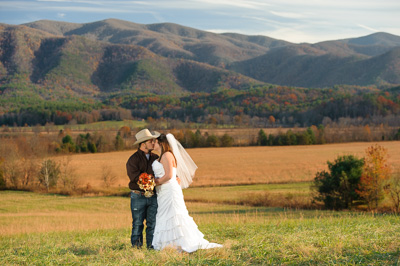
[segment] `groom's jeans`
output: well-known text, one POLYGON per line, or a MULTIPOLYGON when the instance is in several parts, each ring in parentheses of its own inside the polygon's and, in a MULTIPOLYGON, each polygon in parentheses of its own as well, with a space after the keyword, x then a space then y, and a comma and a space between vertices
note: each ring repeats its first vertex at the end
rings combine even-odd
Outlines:
POLYGON ((156 222, 156 216, 158 204, 157 203, 157 196, 153 195, 152 197, 148 198, 143 195, 141 195, 131 192, 131 203, 132 221, 133 219, 132 225, 131 242, 133 247, 141 247, 143 244, 143 238, 144 220, 146 220, 146 242, 147 248, 153 248, 152 245, 154 230, 156 222))

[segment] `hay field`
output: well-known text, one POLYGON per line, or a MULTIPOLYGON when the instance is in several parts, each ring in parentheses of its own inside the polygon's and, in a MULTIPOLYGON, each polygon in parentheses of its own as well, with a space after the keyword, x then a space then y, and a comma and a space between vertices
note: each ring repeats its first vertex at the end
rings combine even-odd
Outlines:
MULTIPOLYGON (((364 158, 366 148, 374 144, 373 142, 363 142, 359 143, 349 143, 302 146, 262 147, 203 148, 187 149, 198 166, 193 186, 206 186, 243 184, 299 182, 312 180, 317 172, 327 168, 326 161, 332 161, 342 155, 353 155, 364 158)), ((117 177, 117 181, 113 186, 127 187, 128 181, 125 165, 127 160, 135 150, 119 152, 71 155, 70 165, 75 170, 80 179, 81 185, 89 184, 93 187, 102 187, 101 175, 103 166, 108 166, 117 177)), ((400 141, 389 141, 376 143, 388 149, 390 164, 395 167, 400 165, 400 141)), ((62 156, 55 159, 61 160, 62 156)))

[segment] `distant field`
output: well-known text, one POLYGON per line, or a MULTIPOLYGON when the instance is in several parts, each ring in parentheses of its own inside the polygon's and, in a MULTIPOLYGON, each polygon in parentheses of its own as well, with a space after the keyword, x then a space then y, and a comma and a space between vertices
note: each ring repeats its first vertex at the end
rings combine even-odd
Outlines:
MULTIPOLYGON (((39 131, 44 132, 48 131, 53 132, 58 132, 59 130, 63 130, 68 129, 77 133, 84 131, 118 131, 121 127, 126 126, 133 128, 137 128, 144 127, 148 124, 144 121, 130 120, 126 120, 122 121, 104 121, 85 124, 58 125, 41 126, 25 127, 10 127, 9 130, 18 133, 20 132, 31 133, 35 131, 39 131)), ((8 134, 10 133, 6 132, 8 134)))
MULTIPOLYGON (((188 210, 207 240, 223 244, 223 249, 200 250, 191 254, 177 252, 173 250, 153 251, 131 249, 130 234, 131 221, 128 197, 69 197, 22 192, 0 191, 0 265, 57 265, 61 264, 88 265, 211 265, 268 265, 272 264, 287 265, 397 265, 400 261, 400 216, 349 212, 338 212, 315 210, 288 210, 281 208, 254 207, 209 203, 187 202, 188 210)), ((196 188, 199 194, 208 188, 196 188)), ((245 187, 237 187, 239 191, 246 192, 245 187)), ((274 189, 289 189, 284 187, 274 189)))
MULTIPOLYGON (((209 186, 264 183, 281 183, 311 181, 317 172, 327 168, 327 160, 332 161, 339 156, 351 154, 360 157, 364 157, 366 148, 374 144, 373 142, 364 142, 360 143, 353 143, 318 145, 302 146, 264 147, 203 148, 187 149, 198 166, 193 186, 209 186)), ((71 164, 80 178, 82 185, 103 186, 101 179, 102 166, 106 165, 110 167, 118 179, 114 186, 127 187, 128 181, 125 164, 131 154, 136 151, 129 151, 92 154, 71 155, 71 164)), ((389 162, 394 166, 400 166, 400 141, 377 143, 387 148, 389 155, 389 162)))

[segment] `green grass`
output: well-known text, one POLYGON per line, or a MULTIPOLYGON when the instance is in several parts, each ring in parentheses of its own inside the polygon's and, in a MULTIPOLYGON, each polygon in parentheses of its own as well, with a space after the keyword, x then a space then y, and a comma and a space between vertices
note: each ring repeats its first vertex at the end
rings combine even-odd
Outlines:
POLYGON ((304 207, 305 202, 311 202, 311 192, 310 190, 311 182, 302 182, 300 183, 274 184, 265 184, 249 185, 235 186, 213 187, 195 187, 184 190, 185 201, 202 202, 224 203, 228 204, 240 204, 268 206, 284 206, 288 204, 297 202, 304 207))
POLYGON ((129 198, 117 197, 67 197, 51 195, 41 195, 25 192, 0 192, 0 241, 1 265, 17 264, 22 265, 47 265, 52 264, 101 265, 105 264, 116 265, 149 265, 160 264, 177 265, 196 264, 238 265, 259 264, 316 265, 325 264, 395 265, 399 263, 400 251, 400 217, 392 215, 380 215, 365 213, 322 211, 313 210, 303 211, 288 210, 282 208, 252 207, 207 203, 187 203, 189 211, 207 240, 224 244, 223 249, 200 250, 192 254, 179 253, 172 250, 156 251, 138 250, 130 248, 130 221, 129 198), (75 223, 73 217, 77 215, 81 215, 82 228, 75 229, 67 226, 63 229, 40 232, 32 231, 28 233, 21 232, 11 233, 7 232, 8 228, 32 216, 50 229, 52 225, 63 226, 75 223), (106 229, 85 227, 85 223, 90 224, 97 219, 104 219, 119 213, 124 215, 123 227, 106 229), (54 218, 61 215, 62 221, 48 219, 52 214, 54 218))

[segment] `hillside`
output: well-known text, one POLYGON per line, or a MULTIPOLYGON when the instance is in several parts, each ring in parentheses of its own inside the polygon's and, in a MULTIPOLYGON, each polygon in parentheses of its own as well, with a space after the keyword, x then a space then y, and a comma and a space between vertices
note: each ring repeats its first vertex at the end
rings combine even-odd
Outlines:
POLYGON ((288 46, 271 50, 264 55, 251 59, 230 64, 228 68, 258 80, 274 84, 279 84, 287 86, 314 87, 327 87, 339 84, 355 85, 366 86, 375 84, 378 85, 387 83, 392 84, 399 84, 400 70, 400 60, 397 52, 400 46, 394 47, 382 46, 378 49, 375 45, 367 47, 363 49, 338 42, 332 42, 313 45, 304 44, 296 46, 288 46), (375 50, 376 56, 367 56, 375 50))
MULTIPOLYGON (((0 71, 5 76, 11 77, 18 74, 27 75, 31 83, 44 86, 70 90, 78 95, 95 95, 100 92, 106 92, 124 90, 140 93, 173 94, 194 91, 212 91, 223 85, 238 89, 247 88, 251 84, 261 83, 236 73, 223 69, 191 60, 168 58, 154 53, 148 49, 141 46, 129 44, 113 44, 77 35, 60 36, 47 33, 41 30, 34 30, 25 26, 5 26, 0 28, 0 45, 1 59, 0 71), (230 81, 239 79, 243 82, 237 85, 230 81), (195 69, 195 73, 186 72, 187 67, 195 69)), ((56 33, 62 31, 49 27, 42 27, 56 33)), ((3 84, 7 81, 3 78, 3 84)))
POLYGON ((231 123, 243 123, 243 117, 255 120, 250 123, 263 125, 270 114, 294 125, 298 123, 319 123, 325 118, 315 112, 322 112, 331 120, 358 115, 367 119, 373 115, 399 114, 399 90, 384 91, 400 84, 400 37, 384 33, 378 33, 358 38, 309 44, 295 44, 262 36, 249 36, 231 33, 217 34, 169 23, 145 25, 112 19, 82 24, 51 21, 39 21, 17 26, 0 24, 0 124, 19 125, 51 122, 66 123, 73 119, 81 123, 92 121, 138 117, 168 117, 184 121, 227 121, 231 123), (350 97, 346 107, 356 111, 327 114, 321 109, 330 101, 337 107, 343 97, 350 97), (375 100, 366 102, 362 97, 371 97, 375 100), (361 110, 361 104, 367 104, 369 108, 361 110), (221 118, 213 118, 217 113, 221 118))
POLYGON ((130 22, 113 19, 84 24, 76 24, 66 23, 64 26, 61 22, 42 21, 25 24, 26 26, 57 34, 61 36, 79 35, 92 39, 118 44, 126 44, 142 46, 162 56, 177 58, 190 59, 201 62, 205 62, 216 66, 235 61, 248 59, 265 53, 271 48, 291 44, 284 41, 275 40, 271 38, 260 36, 246 36, 235 34, 216 34, 174 24, 170 23, 143 25, 130 22))
POLYGON ((171 23, 154 24, 146 25, 113 19, 106 20, 83 24, 65 23, 54 21, 39 21, 26 24, 24 25, 59 36, 67 36, 78 35, 89 39, 116 44, 134 45, 143 47, 162 57, 180 59, 187 59, 234 71, 262 82, 291 86, 321 87, 332 86, 338 84, 363 85, 398 84, 396 77, 400 75, 400 68, 387 61, 392 66, 389 70, 385 65, 384 58, 391 61, 388 57, 379 57, 400 46, 400 37, 382 32, 356 38, 323 42, 314 44, 295 44, 262 36, 250 36, 232 33, 218 34, 203 31, 171 23), (369 74, 362 73, 356 67, 379 61, 379 66, 371 66, 366 70, 369 74), (379 74, 383 72, 391 72, 384 75, 379 74), (374 68, 378 72, 373 72, 374 68), (342 77, 343 73, 347 77, 342 77))

